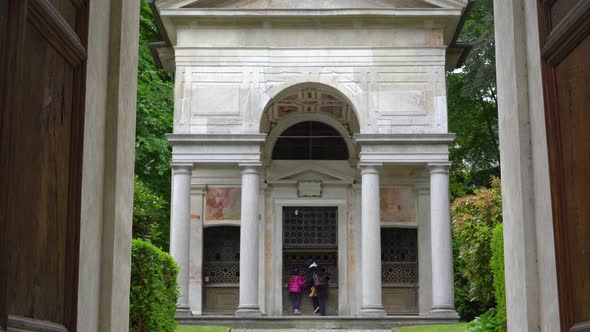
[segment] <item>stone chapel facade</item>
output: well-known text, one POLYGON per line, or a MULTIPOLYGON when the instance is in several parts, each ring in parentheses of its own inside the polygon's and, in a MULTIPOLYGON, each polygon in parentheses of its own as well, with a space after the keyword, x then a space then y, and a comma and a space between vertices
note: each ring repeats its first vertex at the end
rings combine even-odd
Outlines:
MULTIPOLYGON (((189 310, 193 315, 218 314, 285 316, 291 314, 285 278, 295 266, 303 268, 314 259, 329 277, 328 314, 342 316, 419 315, 455 319, 449 197, 449 147, 454 138, 447 128, 446 70, 454 68, 466 51, 454 42, 468 1, 452 0, 162 0, 155 3, 169 43, 153 47, 164 67, 175 72, 174 132, 167 137, 173 149, 172 174, 171 253, 179 264, 179 310, 189 310)), ((303 313, 314 311, 304 295, 303 313)))

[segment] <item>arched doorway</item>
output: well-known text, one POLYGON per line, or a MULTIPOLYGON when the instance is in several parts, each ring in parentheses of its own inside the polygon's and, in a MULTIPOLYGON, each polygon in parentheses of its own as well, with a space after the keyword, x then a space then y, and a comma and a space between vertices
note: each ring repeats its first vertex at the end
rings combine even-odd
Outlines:
MULTIPOLYGON (((305 277, 310 261, 316 261, 329 279, 327 306, 327 315, 345 315, 351 313, 347 295, 349 291, 347 281, 350 273, 347 268, 347 234, 348 207, 354 199, 349 190, 356 172, 355 163, 359 156, 352 142, 352 136, 359 131, 359 123, 351 103, 338 91, 332 87, 311 83, 294 86, 278 94, 265 110, 261 124, 261 131, 269 133, 262 157, 271 174, 267 179, 272 185, 274 172, 287 173, 298 173, 280 179, 270 189, 275 197, 287 198, 287 201, 278 199, 272 204, 280 231, 275 234, 275 246, 280 249, 276 257, 281 263, 278 271, 276 291, 282 295, 276 305, 280 305, 282 315, 291 315, 293 310, 287 287, 287 279, 294 268, 299 268, 305 277), (302 183, 318 188, 318 192, 302 193, 302 183), (348 174, 349 180, 343 181, 344 174, 348 174), (335 191, 327 196, 326 191, 335 191)), ((300 310, 305 315, 312 315, 315 309, 309 296, 309 289, 304 289, 300 310)))

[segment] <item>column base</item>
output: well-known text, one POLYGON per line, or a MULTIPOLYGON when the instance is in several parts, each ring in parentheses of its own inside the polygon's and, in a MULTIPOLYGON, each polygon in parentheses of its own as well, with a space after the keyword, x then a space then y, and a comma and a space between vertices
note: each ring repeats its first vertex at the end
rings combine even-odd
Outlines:
POLYGON ((258 317, 262 316, 262 313, 258 305, 242 305, 244 306, 239 306, 235 313, 236 318, 237 317, 258 317))
POLYGON ((429 311, 429 316, 433 317, 451 319, 456 319, 458 320, 460 318, 458 314, 455 310, 454 308, 443 307, 437 308, 438 307, 434 307, 429 311))
POLYGON ((192 315, 189 305, 183 304, 177 304, 176 312, 176 316, 190 316, 192 315))
POLYGON ((367 317, 385 317, 386 313, 383 306, 381 305, 367 305, 361 307, 360 316, 367 317))

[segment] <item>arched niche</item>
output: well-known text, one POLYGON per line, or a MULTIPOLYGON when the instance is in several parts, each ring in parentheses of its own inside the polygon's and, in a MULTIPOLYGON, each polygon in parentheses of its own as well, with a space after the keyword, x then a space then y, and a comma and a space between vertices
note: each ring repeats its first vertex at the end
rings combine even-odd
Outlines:
POLYGON ((358 152, 354 146, 352 138, 354 134, 360 132, 360 126, 355 108, 345 95, 333 87, 318 83, 302 83, 288 87, 276 95, 266 106, 260 121, 260 132, 268 134, 262 158, 267 162, 271 162, 274 148, 283 133, 290 128, 302 122, 318 122, 326 125, 338 132, 344 141, 348 154, 348 160, 354 163, 358 158, 358 152))

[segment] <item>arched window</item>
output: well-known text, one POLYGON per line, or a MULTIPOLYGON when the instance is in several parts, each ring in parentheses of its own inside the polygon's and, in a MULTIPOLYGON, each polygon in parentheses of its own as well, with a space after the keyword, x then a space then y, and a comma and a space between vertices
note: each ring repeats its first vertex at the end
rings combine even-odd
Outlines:
POLYGON ((349 159, 348 149, 345 141, 341 136, 339 132, 330 126, 321 122, 311 121, 307 121, 298 123, 285 130, 278 139, 273 149, 272 159, 277 160, 345 160, 349 159))

